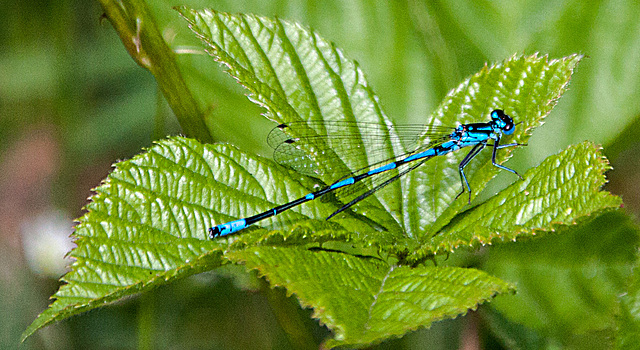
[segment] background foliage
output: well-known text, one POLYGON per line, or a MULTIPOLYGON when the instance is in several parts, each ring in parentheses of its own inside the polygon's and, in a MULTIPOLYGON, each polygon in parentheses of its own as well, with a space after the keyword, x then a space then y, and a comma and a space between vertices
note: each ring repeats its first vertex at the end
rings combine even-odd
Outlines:
MULTIPOLYGON (((134 64, 106 20, 101 22, 98 3, 75 1, 36 3, 14 1, 6 4, 8 17, 0 35, 0 151, 0 219, 1 259, 0 314, 12 316, 0 320, 0 347, 15 345, 20 333, 47 304, 47 297, 55 291, 60 270, 46 271, 66 251, 63 247, 55 260, 37 261, 44 253, 29 255, 37 243, 47 242, 50 251, 70 232, 70 218, 78 216, 90 189, 104 177, 115 159, 130 157, 153 140, 178 131, 177 124, 158 93, 152 76, 134 64)), ((524 170, 568 145, 587 139, 602 144, 614 167, 607 189, 622 196, 630 213, 638 210, 637 174, 639 87, 640 6, 635 1, 565 2, 546 1, 494 2, 340 2, 264 2, 184 1, 184 5, 271 16, 275 15, 311 26, 359 61, 389 116, 400 122, 419 122, 434 109, 446 92, 487 62, 500 61, 516 52, 542 52, 556 58, 575 52, 587 53, 563 99, 510 166, 524 170)), ((472 254, 451 256, 462 264, 478 266, 506 280, 517 282, 526 311, 516 310, 519 325, 504 319, 512 301, 484 310, 481 318, 503 332, 489 334, 482 331, 484 344, 509 344, 515 341, 535 347, 558 344, 580 347, 607 346, 617 312, 626 315, 627 298, 620 305, 612 292, 623 289, 638 243, 634 224, 620 213, 612 213, 583 226, 579 230, 548 236, 541 240, 490 249, 487 255, 472 254), (554 293, 543 287, 554 283, 554 293)), ((230 271, 199 275, 116 306, 96 311, 46 329, 28 340, 25 347, 148 346, 155 344, 217 345, 226 348, 291 346, 283 330, 295 326, 309 329, 316 342, 327 332, 308 318, 309 310, 297 310, 295 300, 284 299, 282 291, 261 288, 260 281, 229 279, 230 271), (277 324, 275 314, 287 311, 303 315, 287 324, 277 324)), ((181 55, 193 68, 183 73, 191 76, 191 89, 199 95, 197 107, 206 112, 214 139, 233 142, 248 150, 264 149, 266 132, 271 128, 258 117, 260 110, 245 99, 243 91, 204 55, 181 55), (255 118, 251 134, 236 128, 235 118, 255 118)), ((431 346, 454 347, 481 325, 477 315, 443 323, 383 346, 431 346)), ((147 2, 170 46, 178 50, 192 50, 197 42, 167 1, 147 2)))

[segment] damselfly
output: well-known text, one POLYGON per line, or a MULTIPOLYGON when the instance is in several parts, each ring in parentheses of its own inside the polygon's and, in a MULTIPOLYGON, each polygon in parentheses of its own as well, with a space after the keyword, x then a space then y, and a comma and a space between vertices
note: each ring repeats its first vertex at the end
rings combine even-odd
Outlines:
MULTIPOLYGON (((512 135, 515 129, 513 119, 502 110, 496 109, 491 112, 491 121, 484 123, 463 124, 453 128, 441 129, 435 132, 424 131, 424 135, 430 135, 430 141, 403 156, 390 159, 385 162, 379 162, 355 171, 325 187, 282 205, 278 206, 256 215, 220 224, 209 229, 210 238, 229 235, 257 222, 274 216, 299 205, 336 191, 343 191, 348 188, 362 183, 366 180, 371 181, 370 188, 366 189, 354 199, 345 204, 328 217, 327 220, 350 207, 388 185, 419 166, 429 159, 452 152, 465 147, 473 146, 471 150, 459 164, 458 170, 462 187, 462 191, 457 195, 456 199, 467 190, 469 194, 469 204, 471 200, 471 189, 464 170, 471 160, 475 157, 488 145, 493 147, 492 158, 492 164, 501 169, 506 170, 522 178, 516 171, 496 163, 496 151, 503 148, 524 145, 519 143, 500 144, 502 135, 512 135), (370 180, 378 176, 382 181, 375 182, 370 180), (491 139, 494 144, 487 144, 491 139), (383 174, 392 174, 385 177, 383 174)), ((285 137, 281 142, 281 146, 276 146, 276 155, 287 153, 279 150, 291 150, 293 146, 306 142, 304 137, 285 137)), ((288 124, 281 124, 275 129, 282 134, 292 127, 288 124)), ((292 157, 276 157, 277 162, 292 164, 292 157)), ((308 163, 309 157, 297 156, 293 162, 308 163)), ((342 137, 350 137, 347 131, 342 137)), ((358 137, 365 137, 361 132, 358 137)), ((313 137, 323 137, 317 134, 313 137)), ((300 148, 296 148, 300 152, 300 148)))

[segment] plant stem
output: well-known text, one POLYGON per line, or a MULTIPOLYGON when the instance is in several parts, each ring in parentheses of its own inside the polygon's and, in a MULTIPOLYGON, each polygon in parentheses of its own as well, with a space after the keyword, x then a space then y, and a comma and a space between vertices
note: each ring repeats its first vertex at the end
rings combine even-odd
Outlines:
POLYGON ((165 41, 145 2, 141 0, 100 0, 106 16, 115 28, 129 54, 140 66, 150 71, 155 77, 159 87, 175 114, 184 132, 188 136, 196 138, 202 142, 212 142, 213 139, 204 120, 204 115, 192 95, 183 78, 175 59, 175 54, 165 41))

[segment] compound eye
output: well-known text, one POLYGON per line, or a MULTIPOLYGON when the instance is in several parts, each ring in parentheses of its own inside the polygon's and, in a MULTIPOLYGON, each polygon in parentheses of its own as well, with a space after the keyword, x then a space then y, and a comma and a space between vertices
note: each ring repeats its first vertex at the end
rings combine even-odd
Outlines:
POLYGON ((507 122, 504 127, 503 130, 503 131, 506 135, 510 135, 514 132, 515 128, 515 125, 512 123, 514 122, 507 122))

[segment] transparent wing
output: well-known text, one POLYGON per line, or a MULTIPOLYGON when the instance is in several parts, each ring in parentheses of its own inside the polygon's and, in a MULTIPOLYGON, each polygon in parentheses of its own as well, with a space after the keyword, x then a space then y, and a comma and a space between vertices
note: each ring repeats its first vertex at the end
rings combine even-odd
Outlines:
POLYGON ((309 122, 296 122, 279 125, 271 131, 268 137, 268 143, 274 150, 274 160, 282 165, 290 167, 303 174, 323 178, 326 182, 331 182, 361 173, 430 147, 441 142, 455 129, 451 127, 435 126, 427 126, 420 124, 394 125, 384 125, 376 123, 361 123, 342 121, 322 121, 317 123, 309 122), (353 166, 345 168, 345 163, 353 166))
MULTIPOLYGON (((359 123, 339 121, 329 123, 325 121, 316 124, 307 122, 283 124, 273 129, 268 138, 268 144, 274 148, 274 158, 279 164, 291 167, 301 173, 312 176, 323 177, 327 184, 367 172, 373 169, 423 151, 441 144, 449 140, 449 136, 455 128, 439 126, 435 127, 417 124, 393 126, 374 123, 359 123), (345 160, 350 164, 363 164, 360 168, 351 169, 345 168, 345 160), (402 151, 390 154, 390 149, 402 151), (328 155, 335 153, 338 157, 328 155), (330 148, 332 153, 326 152, 330 148)), ((386 187, 379 184, 394 182, 416 165, 411 163, 402 165, 395 169, 374 175, 355 184, 338 189, 324 197, 322 201, 330 201, 336 199, 343 203, 349 202, 372 189, 386 187)))
MULTIPOLYGON (((418 166, 424 163, 429 158, 425 158, 409 163, 405 163, 392 170, 379 173, 364 179, 352 185, 340 188, 333 192, 334 196, 343 203, 351 201, 364 193, 374 189, 374 192, 385 187, 391 182, 398 179, 415 168, 417 163, 418 166), (386 184, 383 186, 379 185, 386 184)), ((342 179, 362 174, 379 167, 424 151, 430 148, 435 147, 449 140, 449 137, 440 137, 410 152, 405 153, 389 159, 378 162, 357 170, 350 174, 343 177, 342 179)))

